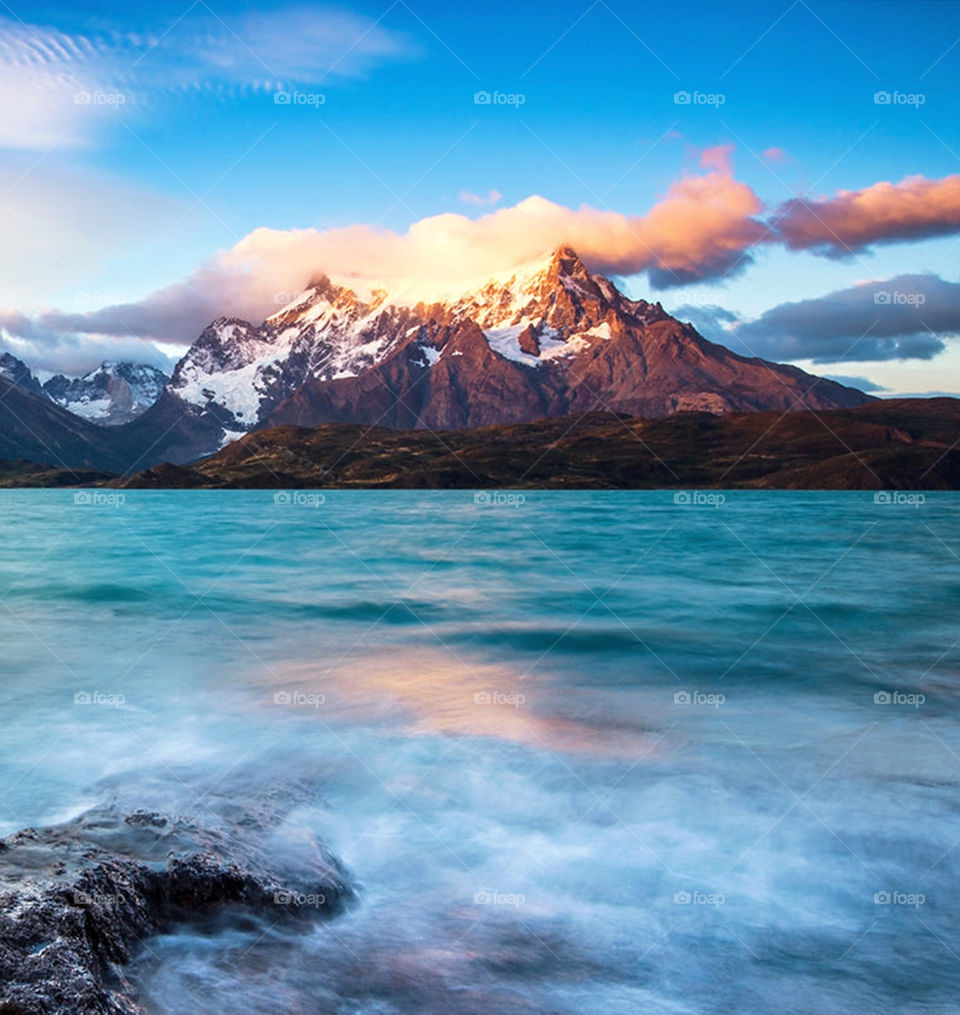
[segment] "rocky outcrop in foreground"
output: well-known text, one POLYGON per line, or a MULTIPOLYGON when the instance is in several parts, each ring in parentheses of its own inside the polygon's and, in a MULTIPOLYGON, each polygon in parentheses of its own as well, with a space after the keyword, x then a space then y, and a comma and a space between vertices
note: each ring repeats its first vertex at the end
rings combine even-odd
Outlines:
POLYGON ((27 829, 0 841, 0 1015, 139 1015, 142 1010, 122 969, 146 938, 182 923, 218 920, 226 922, 263 918, 266 928, 280 921, 318 919, 338 912, 354 893, 339 863, 316 841, 293 846, 275 836, 276 812, 267 807, 237 814, 231 822, 205 827, 188 818, 147 811, 125 812, 108 804, 89 811, 69 823, 42 829, 27 829))

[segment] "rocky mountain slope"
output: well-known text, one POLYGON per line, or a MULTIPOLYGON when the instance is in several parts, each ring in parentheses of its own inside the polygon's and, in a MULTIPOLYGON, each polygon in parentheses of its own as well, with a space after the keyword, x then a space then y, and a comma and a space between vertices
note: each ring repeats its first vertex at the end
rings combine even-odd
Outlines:
POLYGON ((9 353, 3 353, 0 357, 0 376, 18 385, 24 389, 34 394, 42 394, 43 390, 40 382, 33 374, 27 365, 9 353))
POLYGON ((692 326, 672 318, 659 304, 626 298, 606 277, 589 272, 574 251, 565 247, 540 260, 429 303, 377 290, 364 297, 323 277, 259 326, 233 318, 219 318, 206 328, 177 365, 168 384, 154 368, 108 363, 80 379, 54 377, 41 387, 25 365, 9 355, 0 360, 0 383, 17 387, 19 397, 4 406, 12 428, 0 436, 0 456, 72 468, 136 471, 165 460, 181 465, 202 458, 255 429, 284 424, 360 423, 409 430, 453 430, 509 424, 600 411, 653 420, 681 412, 725 413, 850 408, 873 401, 862 392, 787 366, 741 356, 700 336, 692 326))
POLYGON ((182 463, 209 453, 247 432, 266 425, 359 422, 409 429, 454 429, 518 422, 602 409, 650 419, 684 411, 724 412, 852 407, 871 400, 864 393, 792 368, 741 356, 700 336, 692 326, 673 319, 656 303, 628 299, 605 277, 589 272, 571 248, 561 248, 541 261, 501 274, 435 303, 416 302, 377 289, 366 298, 323 277, 260 326, 229 317, 212 321, 179 363, 158 403, 130 425, 130 438, 146 446, 163 434, 150 455, 182 463))

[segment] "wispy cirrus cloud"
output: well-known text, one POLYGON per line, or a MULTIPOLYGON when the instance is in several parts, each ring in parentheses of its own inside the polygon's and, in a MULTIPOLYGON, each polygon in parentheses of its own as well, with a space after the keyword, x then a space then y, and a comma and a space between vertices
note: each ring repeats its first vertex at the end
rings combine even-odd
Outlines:
POLYGON ((787 151, 781 147, 777 146, 766 148, 762 153, 762 157, 769 163, 773 165, 781 165, 791 162, 791 157, 787 151))
POLYGON ((220 95, 252 90, 274 91, 298 84, 329 84, 340 78, 363 77, 382 63, 408 57, 416 51, 408 38, 353 12, 305 7, 250 12, 225 21, 202 6, 171 26, 159 25, 141 31, 72 33, 41 25, 30 25, 7 17, 0 20, 0 148, 29 150, 90 144, 118 113, 126 115, 179 93, 209 91, 220 95))

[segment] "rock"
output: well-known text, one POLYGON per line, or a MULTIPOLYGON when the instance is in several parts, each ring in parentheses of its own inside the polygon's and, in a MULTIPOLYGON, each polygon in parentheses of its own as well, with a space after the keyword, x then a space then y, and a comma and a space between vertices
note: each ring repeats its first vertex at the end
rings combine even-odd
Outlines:
POLYGON ((277 836, 275 827, 283 809, 273 809, 269 805, 205 825, 186 817, 142 810, 125 813, 115 805, 96 807, 70 822, 44 829, 26 829, 0 841, 0 1015, 138 1015, 142 1010, 122 969, 146 938, 183 923, 217 919, 225 921, 265 917, 270 921, 326 918, 340 911, 354 894, 340 863, 315 841, 291 845, 277 836))

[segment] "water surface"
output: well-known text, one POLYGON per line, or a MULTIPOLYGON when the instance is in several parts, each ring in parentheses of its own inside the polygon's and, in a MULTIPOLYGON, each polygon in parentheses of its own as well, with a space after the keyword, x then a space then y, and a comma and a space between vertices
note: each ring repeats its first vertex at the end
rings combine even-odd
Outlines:
POLYGON ((875 504, 873 494, 728 493, 720 506, 675 503, 674 493, 526 493, 518 505, 462 492, 333 492, 280 504, 272 492, 127 492, 123 504, 75 504, 72 491, 21 491, 1 497, 0 596, 4 690, 0 720, 0 832, 61 820, 106 797, 198 815, 306 781, 315 795, 290 813, 280 833, 292 841, 319 835, 345 860, 361 889, 349 913, 301 933, 264 923, 215 934, 186 930, 150 940, 132 970, 152 1013, 537 1013, 954 1012, 960 983, 960 932, 954 903, 960 836, 960 706, 957 693, 960 581, 956 494, 928 494, 923 505, 875 504))

